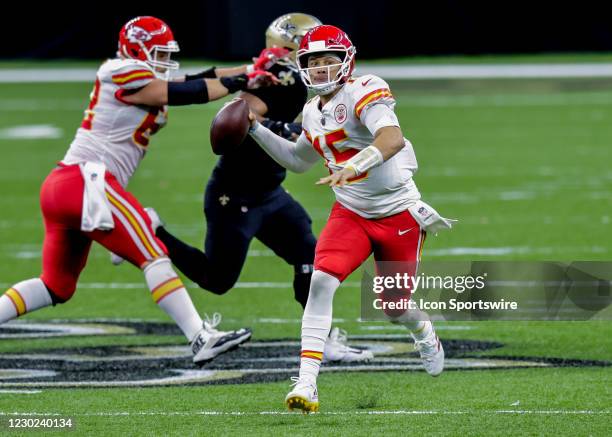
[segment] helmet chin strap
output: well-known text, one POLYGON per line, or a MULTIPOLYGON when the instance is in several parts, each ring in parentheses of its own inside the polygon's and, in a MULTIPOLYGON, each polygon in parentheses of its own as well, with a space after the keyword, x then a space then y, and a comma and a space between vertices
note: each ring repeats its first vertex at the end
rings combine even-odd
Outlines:
POLYGON ((322 87, 316 87, 316 85, 312 85, 309 87, 312 91, 313 93, 317 95, 322 96, 330 94, 338 88, 341 84, 341 83, 337 82, 339 83, 334 83, 326 84, 326 86, 322 87))

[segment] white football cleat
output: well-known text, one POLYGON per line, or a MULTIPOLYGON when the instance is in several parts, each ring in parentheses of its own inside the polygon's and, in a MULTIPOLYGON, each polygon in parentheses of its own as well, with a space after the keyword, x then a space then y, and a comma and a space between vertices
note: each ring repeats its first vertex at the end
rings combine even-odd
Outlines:
POLYGON ((306 414, 319 411, 319 404, 317 387, 315 381, 304 380, 297 377, 291 377, 293 388, 287 395, 285 399, 285 403, 289 411, 300 411, 306 414))
POLYGON ((212 320, 206 315, 202 330, 200 330, 190 344, 193 352, 193 360, 194 364, 201 366, 210 361, 217 356, 232 349, 233 349, 246 342, 251 338, 252 333, 250 329, 244 328, 234 331, 220 331, 216 329, 221 321, 221 315, 218 313, 214 313, 212 320))
POLYGON ((442 344, 438 337, 432 329, 431 333, 424 339, 418 340, 411 334, 414 340, 415 350, 418 351, 423 362, 424 367, 428 374, 435 377, 441 374, 444 368, 444 360, 445 356, 442 344))
POLYGON ((330 334, 325 344, 323 356, 323 362, 366 362, 373 359, 373 353, 368 350, 353 348, 347 345, 347 332, 336 327, 330 331, 330 334))
MULTIPOLYGON (((152 222, 151 226, 155 234, 159 226, 164 226, 164 223, 159 216, 155 210, 151 207, 145 207, 144 209, 147 214, 152 222)), ((117 254, 110 252, 111 263, 116 266, 122 264, 125 260, 117 254)))

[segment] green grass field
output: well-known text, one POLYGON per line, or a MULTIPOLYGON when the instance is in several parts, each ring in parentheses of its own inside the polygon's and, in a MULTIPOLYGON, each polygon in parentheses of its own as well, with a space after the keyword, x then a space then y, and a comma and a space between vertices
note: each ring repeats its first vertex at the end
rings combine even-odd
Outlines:
MULTIPOLYGON (((440 378, 432 379, 422 371, 348 372, 323 373, 320 379, 321 414, 308 416, 284 414, 283 399, 289 386, 289 380, 257 383, 136 388, 44 388, 33 393, 0 392, 0 424, 3 428, 13 413, 50 414, 73 417, 76 433, 106 435, 199 435, 203 434, 308 435, 405 435, 409 434, 462 435, 610 435, 612 373, 608 366, 588 366, 580 361, 612 361, 612 326, 609 321, 571 322, 533 322, 447 322, 439 325, 442 341, 458 340, 496 342, 502 346, 465 354, 477 358, 516 357, 575 360, 575 366, 446 371, 440 378)), ((612 260, 612 172, 610 166, 612 131, 612 79, 391 81, 404 134, 413 142, 421 168, 415 179, 424 198, 443 214, 461 220, 456 229, 428 240, 422 257, 433 260, 612 260)), ((38 204, 39 185, 52 167, 61 159, 82 117, 91 84, 0 84, 0 183, 3 207, 0 219, 0 281, 4 287, 39 274, 43 231, 38 204), (10 139, 2 136, 6 128, 23 125, 51 125, 60 129, 58 139, 10 139)), ((196 246, 201 246, 205 228, 202 211, 202 190, 215 161, 207 140, 210 121, 223 102, 196 107, 171 109, 169 125, 154 137, 149 153, 128 188, 147 206, 154 206, 174 233, 196 246)), ((193 287, 190 291, 200 312, 222 312, 225 327, 251 326, 256 340, 299 339, 301 308, 293 301, 292 268, 270 254, 255 240, 237 289, 220 298, 193 287), (249 288, 248 283, 271 283, 249 288)), ((74 299, 63 305, 27 315, 25 321, 110 319, 170 322, 149 298, 140 272, 127 264, 113 268, 104 249, 95 246, 74 299)), ((183 337, 172 334, 128 335, 120 334, 0 340, 0 355, 42 352, 48 349, 101 347, 112 345, 181 345, 183 337)), ((313 184, 325 171, 322 164, 305 175, 290 175, 284 186, 309 210, 316 234, 321 231, 333 199, 331 191, 313 184)), ((336 295, 334 309, 337 324, 354 336, 403 333, 390 324, 359 322, 358 273, 336 295)))

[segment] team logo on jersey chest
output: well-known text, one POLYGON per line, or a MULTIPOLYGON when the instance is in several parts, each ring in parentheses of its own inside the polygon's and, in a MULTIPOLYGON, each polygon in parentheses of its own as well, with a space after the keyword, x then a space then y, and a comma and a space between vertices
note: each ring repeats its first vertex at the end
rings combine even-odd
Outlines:
POLYGON ((347 120, 347 109, 345 105, 344 104, 340 104, 338 105, 337 105, 334 111, 334 117, 336 122, 340 124, 347 120))

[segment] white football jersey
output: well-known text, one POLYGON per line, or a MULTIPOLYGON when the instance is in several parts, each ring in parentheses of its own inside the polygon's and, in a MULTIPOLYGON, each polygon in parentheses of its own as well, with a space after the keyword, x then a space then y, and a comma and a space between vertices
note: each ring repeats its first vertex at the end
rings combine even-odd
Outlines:
MULTIPOLYGON (((385 105, 393 110, 395 102, 386 82, 373 74, 360 77, 350 79, 341 89, 323 108, 319 109, 320 96, 313 97, 304 107, 302 124, 306 136, 315 149, 325 160, 330 172, 339 171, 350 158, 373 143, 375 131, 384 126, 400 126, 395 116, 365 121, 368 111, 376 105, 385 105)), ((420 194, 412 178, 418 167, 414 151, 410 142, 405 139, 405 146, 402 150, 382 164, 355 178, 343 187, 334 187, 336 199, 344 206, 365 218, 381 218, 405 211, 420 198, 420 194)))
POLYGON ((62 161, 67 164, 72 164, 89 161, 103 163, 112 174, 117 178, 121 185, 125 187, 145 154, 149 143, 150 137, 167 123, 167 107, 156 108, 129 104, 122 99, 122 94, 144 86, 156 78, 152 68, 144 62, 131 59, 111 59, 102 64, 97 73, 95 85, 90 97, 90 102, 81 125, 67 153, 62 161))

